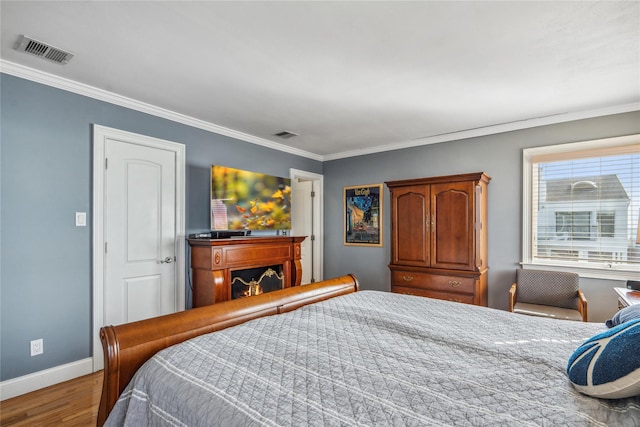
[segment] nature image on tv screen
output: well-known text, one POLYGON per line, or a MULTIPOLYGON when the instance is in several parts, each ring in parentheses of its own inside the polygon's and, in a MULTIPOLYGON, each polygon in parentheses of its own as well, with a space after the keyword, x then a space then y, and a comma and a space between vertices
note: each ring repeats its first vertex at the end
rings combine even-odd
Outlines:
POLYGON ((291 179, 222 166, 212 165, 211 170, 211 230, 291 230, 291 179))

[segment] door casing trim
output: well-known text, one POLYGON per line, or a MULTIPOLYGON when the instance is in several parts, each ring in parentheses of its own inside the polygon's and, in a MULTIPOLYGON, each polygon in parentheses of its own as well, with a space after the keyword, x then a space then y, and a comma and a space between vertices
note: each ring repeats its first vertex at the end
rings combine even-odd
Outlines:
POLYGON ((176 256, 175 283, 176 311, 181 311, 185 309, 185 189, 186 149, 184 144, 169 141, 116 129, 94 124, 93 129, 93 175, 92 234, 93 238, 92 251, 92 291, 93 295, 92 352, 93 372, 103 369, 102 347, 99 335, 99 329, 103 326, 104 318, 104 250, 105 238, 104 234, 105 160, 105 141, 110 138, 125 142, 174 152, 176 157, 176 192, 175 196, 176 243, 175 252, 176 256))

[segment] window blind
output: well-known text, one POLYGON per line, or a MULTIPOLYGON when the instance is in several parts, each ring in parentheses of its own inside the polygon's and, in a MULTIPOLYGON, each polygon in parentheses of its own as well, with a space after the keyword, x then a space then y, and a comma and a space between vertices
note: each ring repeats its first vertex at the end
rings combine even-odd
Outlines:
POLYGON ((532 242, 531 253, 533 261, 588 265, 603 267, 617 265, 640 266, 640 241, 636 244, 640 211, 640 144, 627 145, 584 150, 576 150, 532 156, 532 199, 531 208, 532 242))

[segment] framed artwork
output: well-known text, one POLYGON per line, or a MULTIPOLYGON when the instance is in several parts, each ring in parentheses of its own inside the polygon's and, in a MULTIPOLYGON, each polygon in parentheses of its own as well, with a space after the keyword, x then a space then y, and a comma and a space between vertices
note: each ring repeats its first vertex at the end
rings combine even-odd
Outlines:
POLYGON ((382 237, 383 233, 382 226, 383 188, 382 184, 365 185, 344 187, 343 191, 344 219, 344 237, 343 241, 344 245, 365 246, 382 246, 382 237))

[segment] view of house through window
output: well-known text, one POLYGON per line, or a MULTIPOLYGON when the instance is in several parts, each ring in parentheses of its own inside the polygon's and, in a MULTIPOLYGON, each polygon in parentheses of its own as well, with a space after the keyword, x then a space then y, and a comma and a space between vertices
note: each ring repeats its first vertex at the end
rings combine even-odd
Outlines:
MULTIPOLYGON (((582 267, 614 268, 618 267, 635 269, 640 266, 640 245, 638 227, 640 212, 640 149, 637 143, 611 147, 568 150, 553 152, 546 147, 541 154, 534 149, 525 150, 525 162, 530 161, 529 169, 531 188, 529 261, 534 263, 577 264, 582 267)), ((568 144, 567 147, 580 148, 580 144, 568 144)))

